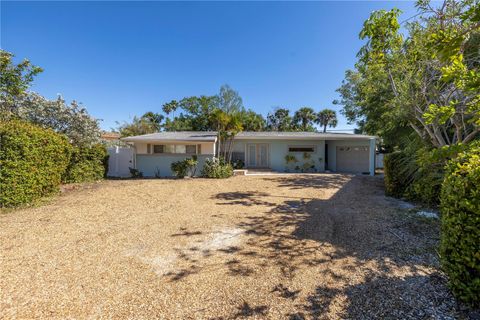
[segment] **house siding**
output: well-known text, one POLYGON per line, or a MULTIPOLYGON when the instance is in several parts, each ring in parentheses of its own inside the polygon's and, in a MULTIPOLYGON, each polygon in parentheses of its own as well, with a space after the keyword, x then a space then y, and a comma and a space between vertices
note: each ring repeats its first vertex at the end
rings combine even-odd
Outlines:
MULTIPOLYGON (((250 140, 238 140, 234 142, 233 151, 236 153, 245 153, 247 144, 269 144, 269 168, 275 171, 282 172, 286 171, 285 155, 289 154, 288 149, 289 146, 314 146, 315 150, 311 155, 311 159, 310 160, 314 162, 317 172, 322 172, 325 170, 324 157, 325 157, 324 152, 325 140, 307 140, 303 141, 297 140, 267 140, 254 139, 250 140)), ((300 167, 306 160, 303 159, 303 152, 299 152, 297 153, 289 153, 296 156, 300 167)))
MULTIPOLYGON (((160 177, 170 177, 175 175, 171 170, 171 164, 174 162, 183 160, 187 158, 191 158, 191 155, 170 155, 148 154, 136 154, 136 168, 146 177, 155 177, 157 171, 160 177)), ((199 176, 203 167, 206 158, 211 158, 213 155, 198 155, 198 164, 197 169, 196 176, 199 176)))

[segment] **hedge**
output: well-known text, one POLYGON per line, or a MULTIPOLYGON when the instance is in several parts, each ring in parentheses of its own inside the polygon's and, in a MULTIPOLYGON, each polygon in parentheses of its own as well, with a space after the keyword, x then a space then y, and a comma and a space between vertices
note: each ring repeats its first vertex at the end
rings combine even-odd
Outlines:
POLYGON ((480 308, 480 141, 471 145, 469 151, 460 154, 448 163, 446 175, 441 190, 441 221, 442 227, 440 251, 442 266, 449 277, 449 282, 453 292, 461 300, 480 308))
POLYGON ((440 196, 441 188, 445 173, 445 167, 448 161, 456 157, 458 153, 464 151, 469 145, 458 144, 434 149, 421 148, 415 151, 398 151, 385 156, 384 165, 386 194, 391 196, 400 197, 404 197, 410 200, 419 202, 430 207, 437 207, 440 202, 440 196))
POLYGON ((74 147, 70 161, 62 180, 66 183, 70 183, 91 182, 99 180, 105 177, 108 170, 108 154, 104 144, 97 144, 89 147, 74 147))
POLYGON ((446 146, 429 150, 422 148, 415 153, 415 161, 418 167, 413 177, 412 183, 406 188, 405 195, 408 199, 416 201, 430 207, 437 207, 440 203, 440 198, 441 188, 445 174, 445 168, 449 160, 454 159, 458 154, 466 149, 469 145, 461 144, 455 144, 457 145, 446 146))
POLYGON ((69 162, 71 151, 71 147, 66 138, 50 129, 46 129, 21 121, 0 122, 0 207, 13 207, 32 202, 47 195, 57 192, 63 175, 69 162))
POLYGON ((398 151, 384 155, 384 177, 386 194, 390 196, 399 197, 403 197, 403 196, 408 185, 407 177, 405 175, 404 170, 405 164, 409 156, 407 153, 398 151))

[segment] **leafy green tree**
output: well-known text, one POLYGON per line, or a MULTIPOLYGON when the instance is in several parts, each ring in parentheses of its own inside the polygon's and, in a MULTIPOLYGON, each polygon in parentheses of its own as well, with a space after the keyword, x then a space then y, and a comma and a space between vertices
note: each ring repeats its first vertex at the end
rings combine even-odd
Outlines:
POLYGON ((479 6, 478 2, 466 0, 457 2, 446 1, 437 8, 431 5, 430 1, 418 1, 419 16, 405 24, 407 32, 405 37, 401 34, 398 19, 400 12, 396 10, 374 12, 365 23, 359 37, 367 41, 358 54, 358 60, 353 71, 347 71, 345 79, 338 91, 342 99, 336 103, 344 105, 342 112, 350 122, 357 122, 361 129, 367 133, 382 136, 387 144, 395 145, 409 137, 412 132, 418 135, 428 146, 439 147, 460 142, 467 143, 476 138, 480 129, 480 78, 478 58, 479 46, 478 36, 480 31, 478 18, 479 6))
POLYGON ((293 131, 292 122, 292 117, 290 116, 290 112, 288 109, 284 108, 278 108, 273 111, 273 112, 268 114, 267 117, 267 129, 270 131, 293 131))
POLYGON ((220 91, 217 97, 218 108, 219 108, 228 114, 238 113, 244 111, 243 101, 238 92, 234 90, 228 85, 224 85, 220 87, 220 91))
POLYGON ((98 120, 92 117, 80 103, 73 101, 69 104, 59 95, 56 100, 48 100, 36 93, 26 93, 16 101, 16 107, 13 114, 15 118, 27 121, 45 128, 50 128, 59 133, 66 135, 71 143, 75 146, 90 146, 99 142, 101 132, 98 120))
POLYGON ((266 121, 262 115, 257 113, 252 110, 246 110, 240 114, 242 125, 244 131, 261 131, 265 130, 266 125, 266 121))
POLYGON ((322 127, 323 127, 323 132, 327 132, 326 131, 327 126, 332 127, 336 127, 337 123, 337 118, 336 113, 334 110, 328 109, 323 109, 323 110, 319 112, 316 116, 315 121, 317 123, 322 127))
POLYGON ((27 91, 35 76, 44 70, 42 68, 32 65, 29 60, 25 59, 18 64, 14 64, 13 59, 14 55, 11 53, 0 49, 0 120, 8 120, 14 113, 17 106, 16 104, 27 91))
POLYGON ((148 112, 140 117, 134 116, 131 123, 125 122, 117 127, 116 131, 118 131, 122 137, 142 135, 157 132, 161 129, 162 125, 163 115, 156 113, 148 112))
POLYGON ((315 112, 312 108, 308 107, 303 107, 298 110, 294 113, 293 120, 292 118, 293 125, 302 131, 314 131, 313 122, 316 118, 316 116, 315 112))

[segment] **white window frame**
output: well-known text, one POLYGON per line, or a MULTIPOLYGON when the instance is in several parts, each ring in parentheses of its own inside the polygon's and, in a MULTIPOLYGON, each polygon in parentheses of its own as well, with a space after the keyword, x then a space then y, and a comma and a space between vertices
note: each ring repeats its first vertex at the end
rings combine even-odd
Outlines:
POLYGON ((161 143, 157 144, 152 144, 151 150, 152 152, 152 154, 161 155, 194 155, 198 154, 198 145, 196 144, 178 144, 164 143, 161 143), (195 153, 186 153, 188 152, 182 153, 176 152, 177 150, 177 146, 184 146, 186 151, 187 146, 195 146, 195 153), (154 152, 155 146, 159 146, 157 145, 163 145, 164 147, 164 152, 158 153, 156 153, 154 152), (176 151, 174 152, 165 152, 167 148, 166 149, 167 144, 169 146, 173 146, 173 149, 176 151))

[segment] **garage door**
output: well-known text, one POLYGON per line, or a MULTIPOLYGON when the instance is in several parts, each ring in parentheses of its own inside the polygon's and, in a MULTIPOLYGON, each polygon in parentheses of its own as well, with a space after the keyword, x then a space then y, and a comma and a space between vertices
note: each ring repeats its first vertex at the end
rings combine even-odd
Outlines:
POLYGON ((358 173, 369 172, 369 146, 336 146, 336 170, 339 172, 347 172, 358 173))

